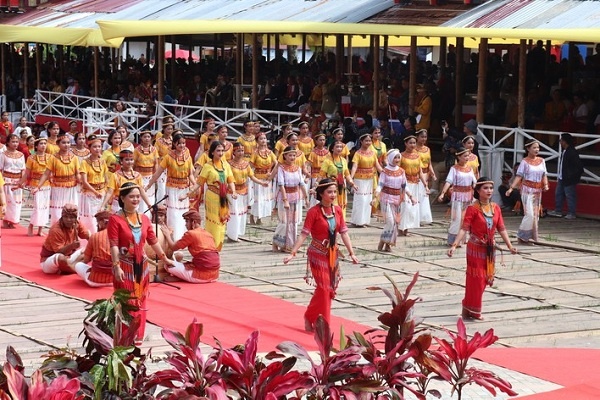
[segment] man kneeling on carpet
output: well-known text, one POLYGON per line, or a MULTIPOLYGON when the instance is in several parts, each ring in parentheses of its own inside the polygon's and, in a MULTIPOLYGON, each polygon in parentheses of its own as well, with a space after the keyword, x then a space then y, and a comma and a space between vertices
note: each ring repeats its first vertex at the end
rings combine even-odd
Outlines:
POLYGON ((91 235, 84 252, 77 259, 73 270, 91 287, 97 287, 112 286, 113 282, 112 263, 110 251, 110 245, 106 228, 111 214, 107 211, 101 211, 94 215, 96 219, 98 232, 91 235), (91 260, 91 266, 87 265, 91 260))
POLYGON ((187 248, 192 256, 192 261, 188 261, 182 262, 183 256, 180 252, 174 253, 176 260, 173 267, 166 266, 169 273, 174 276, 182 280, 192 283, 204 283, 216 281, 219 275, 220 259, 214 240, 211 234, 200 227, 201 217, 199 213, 193 209, 183 214, 187 230, 179 241, 174 242, 171 236, 169 229, 166 225, 160 225, 171 250, 175 251, 187 248))
POLYGON ((42 246, 40 264, 43 272, 49 274, 68 274, 73 273, 73 264, 81 252, 78 238, 87 240, 90 236, 90 232, 78 223, 78 209, 76 205, 72 204, 65 204, 62 209, 61 218, 51 227, 45 240, 42 246))

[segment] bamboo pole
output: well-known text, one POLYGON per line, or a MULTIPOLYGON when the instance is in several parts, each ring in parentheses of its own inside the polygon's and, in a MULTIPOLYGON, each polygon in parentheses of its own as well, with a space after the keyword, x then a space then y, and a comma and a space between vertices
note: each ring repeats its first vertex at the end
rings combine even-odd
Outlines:
POLYGON ((486 83, 487 75, 487 65, 488 43, 488 38, 482 38, 481 37, 479 47, 478 81, 477 100, 476 99, 477 108, 476 115, 476 119, 478 123, 483 123, 484 119, 485 111, 486 83))
POLYGON ((43 50, 43 46, 37 42, 36 47, 36 85, 38 90, 42 87, 41 76, 41 54, 43 50))
POLYGON ((262 49, 259 42, 257 33, 253 33, 252 36, 252 109, 258 109, 258 101, 259 97, 258 95, 259 63, 259 59, 262 49))
POLYGON ((447 38, 445 37, 440 37, 439 55, 440 77, 444 75, 446 71, 447 53, 447 38))
POLYGON ((415 110, 415 103, 417 83, 417 36, 411 36, 410 56, 409 65, 409 114, 413 115, 415 110))
POLYGON ((380 87, 379 75, 380 41, 380 36, 376 34, 373 38, 373 100, 373 105, 374 115, 378 117, 379 113, 378 107, 379 105, 379 85, 380 87))
POLYGON ((463 91, 464 81, 464 38, 460 37, 456 37, 456 60, 455 83, 455 111, 454 115, 455 117, 454 126, 458 128, 462 126, 463 120, 462 115, 463 99, 464 95, 463 91))
POLYGON ((2 43, 0 43, 0 53, 1 73, 0 71, 1 88, 2 94, 5 95, 6 93, 6 44, 2 43))
POLYGON ((94 56, 93 60, 94 66, 94 96, 97 97, 99 96, 99 86, 98 88, 99 82, 99 50, 97 46, 95 46, 93 56, 94 56))
POLYGON ((165 37, 161 35, 158 38, 157 42, 158 44, 155 52, 156 54, 157 71, 158 73, 157 86, 158 100, 163 102, 164 98, 164 88, 165 66, 164 50, 165 46, 165 37))
POLYGON ((526 67, 527 69, 526 60, 527 58, 526 54, 527 44, 526 40, 522 39, 519 46, 519 68, 518 72, 519 76, 518 83, 518 116, 517 121, 518 127, 523 128, 525 125, 525 117, 526 95, 526 67))
POLYGON ((176 50, 175 35, 171 35, 170 39, 171 41, 171 49, 170 72, 170 76, 171 90, 173 94, 173 96, 176 96, 175 88, 176 66, 176 50))
POLYGON ((28 72, 29 60, 29 45, 26 41, 24 44, 23 53, 23 98, 26 99, 28 98, 29 90, 29 76, 28 72))
POLYGON ((306 33, 303 33, 302 36, 302 63, 305 64, 306 62, 306 57, 307 41, 307 37, 306 33))

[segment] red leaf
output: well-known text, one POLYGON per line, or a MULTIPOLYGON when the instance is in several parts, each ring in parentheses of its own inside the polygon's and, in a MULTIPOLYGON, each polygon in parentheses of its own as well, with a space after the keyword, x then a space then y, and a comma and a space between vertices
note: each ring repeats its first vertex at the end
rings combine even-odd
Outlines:
POLYGON ((19 372, 9 363, 5 363, 3 370, 6 377, 9 392, 14 399, 25 399, 25 394, 27 390, 27 386, 23 375, 19 372))
POLYGON ((195 348, 199 347, 200 342, 200 338, 203 332, 203 325, 198 322, 196 318, 194 318, 191 324, 187 328, 185 338, 186 342, 190 347, 195 348))

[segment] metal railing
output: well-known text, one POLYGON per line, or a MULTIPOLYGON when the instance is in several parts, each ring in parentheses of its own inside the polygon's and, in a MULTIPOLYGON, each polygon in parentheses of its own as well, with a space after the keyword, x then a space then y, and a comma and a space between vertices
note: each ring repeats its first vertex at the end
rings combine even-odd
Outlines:
MULTIPOLYGON (((258 120, 264 128, 274 131, 279 130, 285 123, 297 123, 300 118, 300 113, 240 108, 222 108, 174 104, 162 102, 155 102, 153 110, 148 110, 145 103, 124 102, 126 110, 123 114, 112 111, 118 100, 112 100, 83 96, 78 96, 37 90, 33 99, 23 100, 23 115, 32 121, 39 115, 68 119, 82 120, 86 134, 93 132, 105 135, 117 125, 124 125, 133 136, 143 130, 160 130, 163 115, 173 115, 176 126, 189 136, 204 128, 205 121, 209 118, 213 118, 217 125, 227 125, 231 137, 238 137, 243 131, 243 124, 247 119, 258 120)), ((523 143, 532 138, 542 139, 540 155, 545 158, 550 178, 556 178, 556 168, 560 150, 558 138, 562 132, 492 126, 480 124, 478 128, 478 135, 483 142, 479 149, 486 155, 481 159, 484 170, 495 180, 501 176, 503 170, 511 171, 514 164, 522 159, 525 153, 523 143), (556 143, 553 147, 546 143, 556 143)), ((600 156, 594 146, 600 146, 600 136, 593 134, 571 133, 577 142, 576 147, 585 165, 600 166, 600 156)), ((600 184, 600 176, 590 168, 585 167, 582 182, 600 184)), ((0 98, 0 106, 4 99, 0 98)))
POLYGON ((189 136, 204 128, 205 121, 209 118, 213 118, 218 126, 224 124, 228 127, 230 136, 235 137, 243 133, 243 124, 247 119, 258 120, 262 126, 272 130, 279 130, 283 124, 299 122, 300 113, 264 110, 228 108, 182 105, 155 101, 154 109, 148 111, 146 103, 123 102, 127 111, 119 113, 113 111, 118 100, 112 100, 50 92, 37 90, 33 99, 23 100, 23 115, 32 121, 39 115, 51 117, 82 120, 84 132, 88 134, 93 132, 100 135, 106 135, 118 125, 124 125, 133 136, 144 130, 157 130, 161 129, 163 115, 173 115, 176 126, 189 136))
MULTIPOLYGON (((493 126, 480 124, 478 128, 478 137, 484 139, 479 149, 488 153, 491 159, 501 158, 502 169, 512 172, 512 167, 525 156, 524 143, 532 139, 540 140, 540 151, 539 155, 545 159, 549 177, 556 179, 557 174, 556 170, 561 150, 559 142, 559 138, 562 132, 493 126), (553 147, 547 143, 554 143, 553 147)), ((576 143, 575 147, 578 151, 584 164, 596 164, 600 159, 599 152, 594 148, 600 144, 600 136, 595 134, 571 133, 576 143)), ((584 173, 582 177, 582 182, 598 184, 600 180, 600 176, 589 168, 584 168, 584 173)), ((498 162, 488 161, 487 166, 498 165, 498 162)), ((489 170, 490 176, 503 172, 489 170)))

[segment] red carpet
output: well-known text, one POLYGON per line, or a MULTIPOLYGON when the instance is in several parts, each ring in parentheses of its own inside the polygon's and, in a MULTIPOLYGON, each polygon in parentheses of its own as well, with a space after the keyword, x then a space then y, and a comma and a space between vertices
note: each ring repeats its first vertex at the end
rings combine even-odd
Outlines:
MULTIPOLYGON (((183 332, 195 316, 204 326, 204 342, 214 345, 212 337, 219 339, 223 345, 228 347, 243 343, 252 331, 260 329, 259 350, 264 352, 274 350, 276 345, 289 339, 310 350, 317 350, 312 334, 305 333, 303 317, 305 308, 285 301, 219 282, 203 285, 195 285, 179 281, 180 291, 162 284, 152 284, 150 292, 148 320, 158 325, 183 332)), ((39 264, 39 253, 44 238, 26 236, 26 229, 20 228, 13 230, 2 229, 2 270, 22 277, 37 284, 77 297, 93 301, 99 298, 108 298, 113 288, 89 288, 77 275, 48 275, 43 273, 39 264)), ((369 327, 341 318, 332 317, 332 329, 337 339, 342 324, 347 333, 354 331, 365 332, 369 327)))
POLYGON ((519 400, 523 399, 530 400, 598 400, 600 397, 600 385, 591 382, 586 384, 572 386, 553 391, 541 393, 533 395, 518 397, 519 400))

